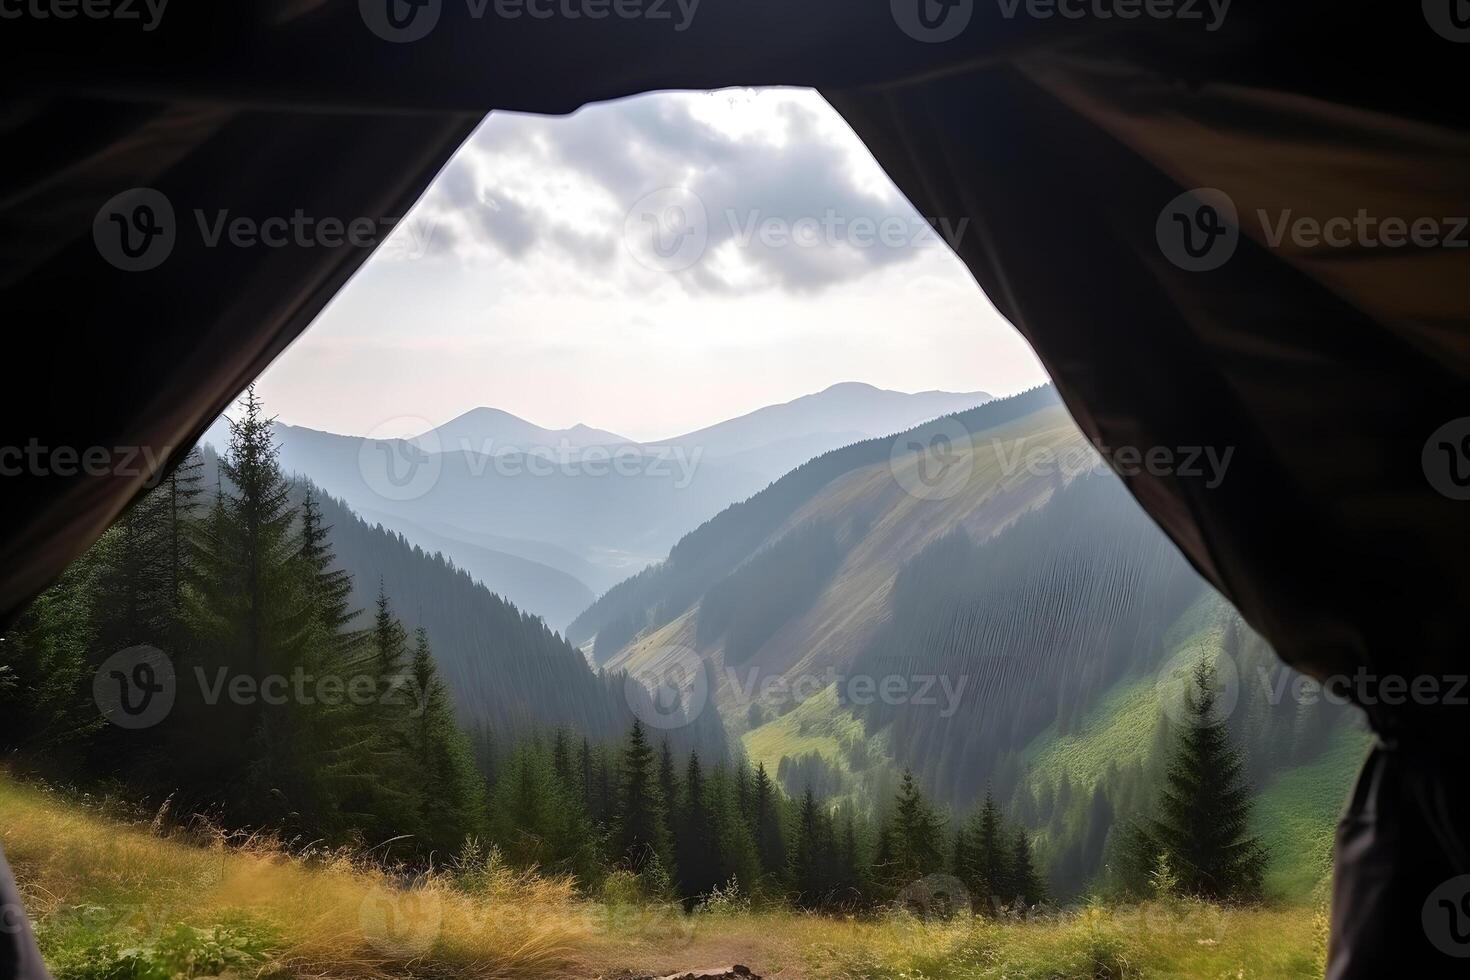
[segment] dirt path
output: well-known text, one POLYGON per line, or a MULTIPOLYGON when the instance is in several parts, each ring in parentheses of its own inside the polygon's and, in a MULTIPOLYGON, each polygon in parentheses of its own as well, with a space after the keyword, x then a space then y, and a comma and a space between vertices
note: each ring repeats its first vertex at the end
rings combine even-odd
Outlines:
POLYGON ((763 980, 760 976, 753 973, 746 967, 742 965, 733 965, 726 967, 716 967, 699 969, 689 972, 678 973, 660 977, 643 977, 636 980, 763 980))

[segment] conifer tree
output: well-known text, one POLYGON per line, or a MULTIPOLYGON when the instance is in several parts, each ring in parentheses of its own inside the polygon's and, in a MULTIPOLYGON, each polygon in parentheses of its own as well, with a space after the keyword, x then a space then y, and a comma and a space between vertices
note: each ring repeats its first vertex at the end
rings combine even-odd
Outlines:
POLYGON ((585 735, 578 750, 577 765, 577 776, 580 786, 583 805, 590 819, 596 824, 606 824, 606 816, 600 809, 594 806, 594 764, 589 740, 585 735))
POLYGON ((724 889, 733 884, 746 894, 752 894, 761 875, 755 843, 740 805, 738 777, 722 764, 717 764, 708 782, 707 790, 713 841, 713 876, 717 885, 724 889))
POLYGON ((1194 668, 1191 686, 1185 697, 1187 723, 1179 727, 1154 818, 1135 829, 1127 856, 1136 880, 1141 870, 1155 867, 1161 855, 1167 860, 1182 892, 1218 900, 1249 900, 1260 894, 1266 854, 1259 838, 1248 833, 1253 804, 1240 751, 1233 744, 1224 718, 1217 711, 1216 669, 1212 661, 1202 657, 1194 668))
POLYGON ((303 827, 335 811, 314 771, 321 762, 321 733, 306 708, 294 699, 234 698, 221 686, 240 674, 261 685, 268 678, 291 678, 310 662, 309 644, 315 635, 307 626, 294 528, 296 516, 278 460, 270 421, 252 387, 247 390, 242 418, 231 424, 230 450, 220 462, 222 480, 200 538, 193 597, 188 603, 191 632, 196 635, 195 663, 213 688, 195 708, 214 738, 208 747, 186 738, 174 747, 178 763, 197 777, 182 782, 203 790, 206 799, 223 800, 244 820, 303 827))
POLYGON ((715 827, 701 765, 697 752, 690 751, 676 822, 676 855, 680 892, 688 900, 707 893, 721 882, 718 872, 719 858, 715 827))
POLYGON ((594 841, 581 806, 564 792, 543 749, 530 741, 522 741, 513 751, 495 788, 491 809, 491 835, 511 863, 521 867, 535 867, 553 873, 572 872, 585 881, 594 880, 597 858, 594 841))
MULTIPOLYGON (((413 680, 409 756, 412 764, 402 775, 420 782, 421 811, 418 831, 423 849, 452 849, 479 828, 483 802, 483 788, 475 768, 468 739, 457 726, 447 690, 437 673, 424 628, 417 628, 411 670, 413 680)), ((558 811, 565 816, 567 803, 558 790, 558 811)))
POLYGON ((1011 843, 1007 840, 1000 811, 988 789, 983 805, 972 817, 963 835, 967 845, 963 855, 965 863, 956 865, 957 874, 969 889, 977 910, 991 912, 995 911, 997 903, 1004 905, 1013 899, 1013 883, 1008 860, 1011 843))
POLYGON ((819 908, 828 900, 831 884, 830 869, 829 834, 822 809, 809 785, 800 804, 790 856, 790 870, 791 886, 796 895, 796 902, 804 908, 819 908))
POLYGON ((781 820, 781 799, 761 762, 757 767, 752 795, 754 800, 753 832, 756 842, 758 856, 763 873, 769 876, 785 875, 787 865, 786 849, 781 820))
POLYGON ((558 726, 554 736, 552 764, 554 773, 562 790, 571 799, 575 799, 581 805, 580 794, 577 789, 578 781, 575 776, 568 733, 566 728, 558 726))
POLYGON ((912 771, 905 769, 894 805, 881 837, 879 859, 880 871, 889 887, 895 891, 942 869, 945 864, 943 823, 921 792, 912 771))
POLYGON ((162 509, 160 498, 151 491, 133 502, 104 534, 97 547, 93 599, 94 629, 101 659, 128 647, 143 644, 161 647, 167 644, 171 617, 166 575, 162 509))
POLYGON ((306 576, 306 589, 317 624, 345 655, 360 643, 363 636, 350 630, 350 624, 362 611, 351 606, 352 579, 348 572, 338 567, 329 540, 330 527, 324 524, 313 487, 305 486, 300 517, 301 522, 298 559, 306 576))
POLYGON ((644 869, 655 855, 666 872, 674 867, 666 827, 664 805, 658 790, 653 754, 640 720, 635 720, 622 759, 621 779, 618 795, 613 840, 614 857, 636 873, 644 869))
POLYGON ((64 749, 75 750, 105 725, 92 699, 91 686, 93 667, 87 656, 94 645, 94 623, 90 607, 96 561, 95 551, 90 551, 67 567, 58 581, 29 604, 0 637, 0 753, 21 750, 60 756, 64 749))
POLYGON ((162 497, 163 532, 166 561, 166 577, 165 592, 170 620, 175 629, 180 626, 184 613, 184 590, 191 577, 194 558, 194 542, 191 531, 203 479, 203 459, 198 447, 191 449, 155 492, 162 497))
POLYGON ((373 668, 383 691, 401 683, 407 658, 407 635, 400 622, 391 612, 389 599, 381 581, 376 603, 376 610, 371 635, 373 659, 373 668))
POLYGON ((851 907, 862 903, 864 895, 870 891, 870 884, 863 869, 859 838, 858 819, 851 804, 842 807, 840 823, 834 848, 833 895, 840 906, 851 907))
POLYGON ((742 756, 739 760, 735 772, 735 780, 736 802, 739 814, 747 827, 754 828, 754 788, 752 774, 746 758, 742 756))
POLYGON ((1045 889, 1040 877, 1035 870, 1029 837, 1024 828, 1017 828, 1011 850, 1011 869, 1012 885, 1016 894, 1026 906, 1036 905, 1045 898, 1045 889))
POLYGON ((658 773, 658 783, 661 797, 665 804, 665 825, 670 840, 674 842, 674 849, 677 857, 679 850, 677 837, 678 827, 678 814, 681 798, 681 788, 669 739, 665 737, 662 741, 658 773))

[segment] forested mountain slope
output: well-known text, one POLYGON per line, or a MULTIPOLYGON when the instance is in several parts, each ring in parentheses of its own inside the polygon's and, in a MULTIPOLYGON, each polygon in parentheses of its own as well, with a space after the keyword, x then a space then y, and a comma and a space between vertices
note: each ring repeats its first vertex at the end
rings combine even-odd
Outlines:
POLYGON ((1267 694, 1284 667, 1190 567, 1089 447, 1047 387, 886 438, 859 443, 816 459, 682 539, 665 562, 614 588, 572 623, 574 641, 593 637, 597 660, 613 667, 638 666, 687 647, 717 666, 717 700, 751 756, 776 771, 787 788, 882 799, 900 767, 913 768, 927 790, 957 809, 967 809, 989 791, 1022 823, 1039 830, 1039 846, 1061 888, 1076 888, 1101 868, 1112 831, 1148 801, 1168 731, 1170 677, 1202 655, 1230 660, 1235 691, 1231 721, 1245 739, 1253 780, 1264 788, 1286 769, 1315 760, 1346 714, 1327 705, 1307 706, 1267 694), (935 462, 910 448, 941 446, 964 477, 944 493, 931 493, 918 469, 935 462))
MULTIPOLYGON (((634 720, 622 672, 597 673, 589 668, 583 655, 550 629, 540 617, 524 611, 484 587, 440 553, 428 553, 399 534, 360 519, 346 504, 317 489, 315 493, 338 563, 352 578, 351 604, 370 611, 380 590, 391 597, 394 612, 409 630, 423 626, 463 724, 473 729, 488 729, 501 740, 564 726, 596 740, 622 739, 634 720)), ((693 747, 713 760, 728 755, 718 708, 710 708, 688 726, 669 733, 676 749, 693 747)), ((204 484, 213 487, 217 472, 216 456, 205 448, 204 484)), ((292 493, 299 499, 308 484, 297 482, 292 493)))

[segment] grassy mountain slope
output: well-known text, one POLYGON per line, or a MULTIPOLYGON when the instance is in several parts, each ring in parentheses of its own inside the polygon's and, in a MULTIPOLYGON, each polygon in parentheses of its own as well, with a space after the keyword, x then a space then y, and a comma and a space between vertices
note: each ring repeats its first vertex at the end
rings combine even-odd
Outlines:
MULTIPOLYGON (((889 460, 895 436, 866 440, 828 453, 797 467, 754 496, 730 506, 677 541, 665 561, 611 588, 573 622, 568 631, 569 640, 578 644, 611 627, 632 636, 644 628, 663 625, 691 607, 708 587, 727 575, 784 524, 795 511, 825 489, 832 481, 859 468, 889 460)), ((998 400, 953 417, 974 433, 1058 404, 1056 392, 1048 385, 1010 398, 998 400)), ((928 430, 922 425, 911 431, 916 437, 928 430)))
POLYGON ((1350 786, 1372 742, 1371 734, 1356 724, 1341 724, 1327 747, 1314 761, 1281 770, 1260 795, 1255 816, 1257 833, 1261 835, 1271 855, 1266 882, 1267 894, 1289 900, 1309 898, 1330 870, 1330 856, 1335 826, 1345 804, 1345 788, 1350 786))
MULTIPOLYGON (((1322 730, 1320 744, 1308 743, 1297 752, 1264 751, 1277 738, 1251 731, 1260 716, 1251 710, 1260 704, 1263 689, 1249 676, 1254 657, 1227 650, 1227 635, 1238 614, 1211 592, 1188 608, 1167 632, 1166 654, 1159 668, 1119 680, 1071 732, 1062 733, 1053 725, 1027 745, 1024 755, 1031 791, 1066 780, 1081 797, 1127 768, 1158 769, 1162 731, 1167 731, 1161 699, 1165 677, 1205 655, 1219 663, 1228 655, 1239 677, 1229 722, 1238 740, 1259 758, 1254 759, 1259 793, 1253 826, 1270 853, 1265 886, 1267 897, 1293 902, 1310 900, 1328 872, 1331 838, 1349 786, 1363 758, 1370 735, 1347 710, 1329 711, 1312 726, 1322 730)), ((1120 801, 1118 816, 1128 820, 1143 799, 1120 801)), ((1044 853, 1049 841, 1040 841, 1044 853)))
MULTIPOLYGON (((682 539, 666 562, 613 589, 573 623, 572 635, 593 636, 598 662, 638 670, 668 659, 671 650, 694 651, 713 668, 715 701, 749 753, 795 792, 805 783, 865 801, 879 800, 897 767, 912 767, 939 801, 962 811, 990 791, 1022 822, 1038 829, 1038 847, 1061 889, 1081 889, 1105 866, 1113 830, 1152 804, 1171 724, 1159 698, 1169 679, 1203 656, 1230 661, 1238 687, 1233 719, 1258 789, 1320 758, 1340 719, 1327 709, 1306 710, 1265 697, 1256 674, 1280 668, 1270 651, 1190 568, 1112 475, 1094 472, 1095 456, 1065 412, 1045 390, 990 404, 890 439, 867 441, 821 457, 682 539), (953 443, 965 478, 938 499, 926 499, 920 471, 934 459, 901 448, 958 423, 969 434, 953 443), (897 698, 854 698, 853 679, 899 680, 897 698)), ((1316 787, 1341 776, 1330 765, 1316 787)))

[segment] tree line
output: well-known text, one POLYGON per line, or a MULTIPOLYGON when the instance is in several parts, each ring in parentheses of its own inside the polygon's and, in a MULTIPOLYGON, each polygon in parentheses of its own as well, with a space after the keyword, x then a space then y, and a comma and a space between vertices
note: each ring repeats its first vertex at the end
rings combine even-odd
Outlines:
POLYGON ((204 485, 202 454, 196 449, 162 482, 139 499, 5 633, 0 661, 0 746, 47 771, 168 799, 174 812, 207 814, 228 826, 266 827, 302 839, 379 841, 407 834, 414 848, 454 847, 477 826, 483 807, 483 783, 422 629, 409 634, 381 590, 366 623, 350 600, 354 582, 337 564, 319 502, 308 488, 299 504, 277 461, 270 422, 252 388, 212 488, 204 485), (109 658, 141 648, 161 650, 172 670, 175 700, 165 716, 143 728, 119 727, 100 714, 92 682, 109 658))
MULTIPOLYGON (((925 796, 914 773, 905 769, 892 799, 870 811, 817 795, 809 785, 797 798, 783 793, 762 764, 705 765, 695 750, 680 758, 666 738, 656 747, 637 720, 622 746, 595 746, 561 728, 549 738, 530 738, 491 756, 495 779, 492 838, 517 865, 574 873, 590 884, 619 869, 637 875, 650 896, 677 898, 690 905, 719 891, 780 901, 809 910, 851 912, 896 903, 926 911, 940 890, 953 902, 958 881, 976 914, 1029 908, 1047 898, 1046 876, 1033 855, 1033 831, 1006 815, 990 792, 969 817, 952 821, 925 796)), ((1153 894, 1162 889, 1220 900, 1258 898, 1267 854, 1250 829, 1252 802, 1243 756, 1216 710, 1216 676, 1209 660, 1195 666, 1185 719, 1170 745, 1167 772, 1146 818, 1120 823, 1116 887, 1131 894, 1153 894)))
POLYGON ((1045 898, 1045 886, 1032 861, 1028 832, 1003 819, 992 799, 951 837, 942 817, 922 793, 912 773, 905 773, 895 798, 879 813, 869 814, 844 801, 819 798, 810 788, 794 799, 783 792, 761 763, 706 764, 695 749, 681 756, 665 738, 656 743, 637 720, 622 743, 597 745, 565 729, 498 747, 481 745, 493 774, 490 836, 507 860, 518 866, 574 875, 591 888, 616 871, 635 874, 648 897, 679 900, 690 906, 719 892, 818 911, 853 912, 911 898, 922 880, 938 875, 957 876, 974 897, 977 912, 1033 904, 1045 898))

